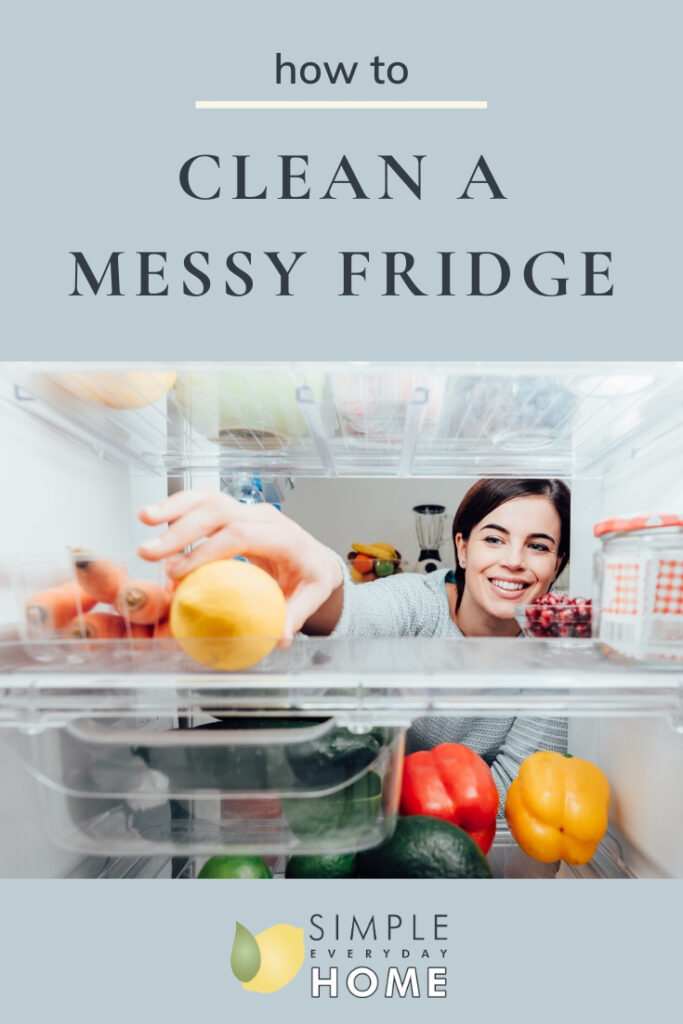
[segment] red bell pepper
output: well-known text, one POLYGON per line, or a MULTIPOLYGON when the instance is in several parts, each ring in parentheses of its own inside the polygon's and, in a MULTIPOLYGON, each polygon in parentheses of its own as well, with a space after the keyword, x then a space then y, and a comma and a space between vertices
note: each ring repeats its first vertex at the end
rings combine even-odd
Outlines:
POLYGON ((454 743, 444 743, 426 751, 419 751, 404 757, 400 810, 402 816, 425 815, 443 819, 462 828, 474 839, 484 854, 488 853, 495 835, 499 796, 491 770, 482 758, 466 746, 454 743))

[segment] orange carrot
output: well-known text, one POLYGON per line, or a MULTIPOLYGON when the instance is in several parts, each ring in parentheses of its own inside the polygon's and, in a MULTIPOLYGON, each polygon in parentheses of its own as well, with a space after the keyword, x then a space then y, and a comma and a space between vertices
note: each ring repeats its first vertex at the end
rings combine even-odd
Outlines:
POLYGON ((33 626, 56 630, 61 629, 80 613, 87 613, 96 603, 95 599, 83 591, 79 584, 74 581, 70 581, 56 587, 47 589, 36 594, 27 602, 25 610, 28 623, 33 626))
POLYGON ((168 613, 172 596, 168 589, 164 588, 157 584, 146 580, 132 580, 125 583, 119 591, 115 601, 115 607, 120 614, 127 616, 131 623, 144 624, 153 624, 165 617, 168 613))
POLYGON ((118 639, 126 636, 126 623, 124 617, 106 612, 91 612, 71 620, 65 631, 65 635, 69 638, 94 639, 98 640, 107 639, 118 639))
POLYGON ((128 578, 128 573, 124 568, 81 549, 72 549, 73 562, 78 581, 84 590, 98 601, 108 604, 114 604, 118 591, 128 578))
POLYGON ((132 638, 136 639, 141 638, 151 638, 153 634, 153 629, 152 625, 131 623, 130 628, 132 638))

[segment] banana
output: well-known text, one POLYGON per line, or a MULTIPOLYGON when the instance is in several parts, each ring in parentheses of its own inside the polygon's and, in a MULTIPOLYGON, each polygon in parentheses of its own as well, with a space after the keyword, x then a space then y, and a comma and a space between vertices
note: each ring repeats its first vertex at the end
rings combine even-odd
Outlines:
POLYGON ((391 545, 383 544, 373 544, 372 547, 378 552, 383 552, 383 554, 378 553, 375 557, 381 558, 384 560, 395 560, 398 556, 398 552, 391 545))
POLYGON ((352 549, 359 553, 367 555, 371 557, 387 560, 395 560, 397 556, 396 550, 389 544, 379 542, 370 545, 358 544, 355 543, 351 545, 352 549))
POLYGON ((372 549, 376 552, 375 557, 391 560, 397 558, 397 551, 389 544, 378 542, 371 545, 372 549))

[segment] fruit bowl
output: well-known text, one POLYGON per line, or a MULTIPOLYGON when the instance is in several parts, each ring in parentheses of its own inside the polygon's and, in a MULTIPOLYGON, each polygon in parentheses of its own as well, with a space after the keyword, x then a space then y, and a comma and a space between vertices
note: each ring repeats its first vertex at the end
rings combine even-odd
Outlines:
POLYGON ((380 578, 387 578, 401 572, 401 554, 395 550, 396 557, 392 558, 384 557, 380 558, 351 550, 346 556, 352 579, 354 583, 362 583, 371 582, 380 578))
POLYGON ((515 617, 525 636, 539 639, 556 638, 576 638, 585 639, 591 637, 592 615, 591 599, 579 597, 571 597, 565 593, 551 592, 540 597, 533 603, 515 606, 515 617))

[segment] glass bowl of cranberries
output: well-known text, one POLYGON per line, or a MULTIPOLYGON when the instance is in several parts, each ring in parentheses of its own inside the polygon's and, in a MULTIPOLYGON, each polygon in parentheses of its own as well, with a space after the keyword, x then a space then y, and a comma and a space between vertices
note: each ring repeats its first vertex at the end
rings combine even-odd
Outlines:
POLYGON ((553 638, 570 638, 585 639, 591 637, 592 617, 591 599, 579 597, 570 597, 567 593, 551 592, 539 597, 533 603, 515 606, 515 617, 525 636, 544 639, 553 638))

